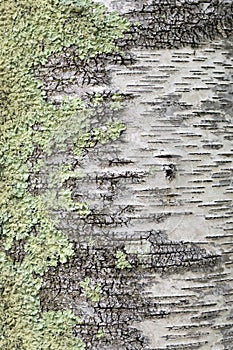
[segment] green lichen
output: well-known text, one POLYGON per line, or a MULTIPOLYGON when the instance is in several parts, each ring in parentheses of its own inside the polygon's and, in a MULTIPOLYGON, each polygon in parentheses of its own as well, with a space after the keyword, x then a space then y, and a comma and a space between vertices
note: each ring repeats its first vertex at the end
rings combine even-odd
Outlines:
POLYGON ((63 188, 65 181, 72 178, 76 178, 81 177, 81 172, 77 170, 72 172, 70 163, 65 165, 59 166, 52 170, 43 165, 43 172, 48 172, 48 182, 47 189, 41 194, 41 198, 45 207, 49 210, 58 210, 73 211, 78 212, 80 216, 89 215, 90 211, 88 203, 84 202, 75 202, 72 198, 71 190, 63 188))
MULTIPOLYGON (((73 1, 51 0, 1 0, 0 5, 0 25, 2 29, 0 39, 0 102, 1 120, 0 157, 0 202, 1 208, 0 219, 1 223, 0 282, 1 301, 0 312, 1 331, 0 336, 0 348, 5 350, 84 349, 85 346, 81 340, 72 336, 72 329, 78 321, 77 317, 69 311, 41 313, 39 294, 43 275, 50 266, 56 266, 59 261, 63 263, 73 254, 72 246, 66 236, 56 229, 48 213, 48 207, 42 196, 34 196, 29 190, 30 171, 28 161, 37 148, 49 154, 51 143, 60 142, 63 135, 61 125, 66 125, 76 113, 82 119, 85 112, 84 104, 80 99, 64 100, 59 107, 46 101, 45 94, 41 89, 42 83, 34 77, 34 69, 40 64, 46 63, 50 56, 62 52, 64 47, 75 46, 80 59, 88 59, 100 53, 110 53, 118 50, 114 40, 122 36, 124 31, 128 29, 128 24, 115 13, 107 14, 104 7, 87 0, 73 1), (22 262, 16 262, 8 255, 15 242, 21 240, 25 242, 25 256, 22 262)), ((63 197, 70 203, 70 194, 62 192, 63 197)), ((42 166, 38 161, 37 170, 42 166)))
POLYGON ((93 285, 90 278, 88 277, 86 277, 84 281, 80 283, 80 286, 83 288, 86 298, 92 301, 93 302, 98 302, 100 301, 101 287, 101 283, 96 283, 98 284, 93 285))
POLYGON ((99 329, 95 336, 97 340, 98 339, 99 340, 105 338, 106 336, 106 335, 102 329, 99 329))
POLYGON ((81 156, 82 156, 83 152, 83 150, 86 150, 95 147, 98 143, 103 144, 105 144, 111 141, 116 141, 114 140, 118 139, 121 134, 125 129, 125 125, 121 122, 119 120, 115 120, 117 121, 109 122, 105 125, 101 127, 95 128, 92 129, 94 130, 84 132, 79 135, 74 151, 76 155, 81 156))
POLYGON ((117 111, 121 109, 122 107, 122 105, 125 99, 125 96, 119 93, 114 93, 116 94, 113 94, 111 103, 110 104, 110 108, 115 111, 117 111))
POLYGON ((128 268, 128 269, 133 267, 132 266, 127 259, 127 258, 126 254, 122 251, 117 251, 116 256, 116 260, 115 265, 116 263, 116 268, 122 270, 128 268))
POLYGON ((24 266, 15 266, 12 262, 4 253, 0 253, 0 260, 1 265, 0 284, 1 296, 0 311, 1 331, 0 344, 0 348, 9 350, 24 349, 36 350, 39 349, 77 349, 81 350, 85 348, 83 342, 79 339, 72 337, 72 329, 76 324, 80 322, 78 317, 74 315, 69 311, 61 312, 44 312, 40 318, 38 311, 40 308, 40 302, 38 298, 38 293, 42 282, 42 278, 34 278, 24 266))

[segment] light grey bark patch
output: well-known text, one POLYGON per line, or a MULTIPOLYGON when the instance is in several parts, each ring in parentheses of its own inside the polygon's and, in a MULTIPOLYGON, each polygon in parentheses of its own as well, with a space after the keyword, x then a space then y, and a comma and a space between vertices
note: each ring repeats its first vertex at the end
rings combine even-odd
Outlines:
MULTIPOLYGON (((73 156, 71 146, 68 152, 55 145, 34 188, 43 194, 49 184, 49 174, 64 164, 72 164, 73 171, 82 171, 82 177, 69 178, 62 186, 71 190, 74 201, 83 200, 91 203, 90 214, 82 217, 75 211, 51 210, 51 215, 57 220, 57 227, 67 234, 74 243, 76 255, 68 264, 48 271, 41 292, 41 300, 44 310, 70 308, 83 316, 83 324, 77 326, 74 333, 83 335, 89 349, 157 349, 201 349, 232 350, 232 148, 232 38, 217 39, 203 44, 203 39, 218 37, 218 18, 231 24, 231 2, 208 2, 192 1, 176 2, 145 2, 144 9, 152 8, 153 12, 146 14, 140 3, 131 1, 126 11, 122 3, 122 12, 128 12, 135 17, 141 16, 146 25, 159 16, 161 5, 175 14, 167 44, 158 43, 157 49, 145 48, 146 30, 136 37, 139 48, 132 49, 128 57, 135 57, 131 64, 116 64, 107 60, 97 69, 108 72, 106 83, 78 82, 79 90, 75 88, 69 96, 84 96, 87 105, 95 91, 104 92, 104 103, 97 108, 95 117, 89 127, 94 127, 118 116, 127 127, 118 141, 88 149, 80 158, 73 156), (189 46, 181 47, 185 42, 172 41, 179 32, 177 16, 184 22, 183 28, 191 33, 187 41, 192 42, 192 36, 197 30, 195 19, 199 18, 208 35, 200 29, 195 37, 196 43, 202 42, 195 50, 189 46), (92 302, 86 297, 80 283, 90 276, 92 289, 100 282, 102 291, 99 302, 92 302), (110 98, 115 90, 127 97, 120 111, 114 112, 109 108, 110 98), (122 251, 133 268, 116 269, 116 256, 118 251, 122 251), (184 16, 190 14, 192 20, 189 28, 184 16), (99 340, 96 334, 100 331, 107 334, 99 340), (170 178, 171 165, 176 174, 170 178), (129 8, 132 4, 135 8, 134 14, 129 8), (194 13, 198 9, 200 16, 194 13)), ((69 90, 59 92, 51 88, 50 100, 58 101, 69 90)), ((169 17, 161 18, 159 24, 167 23, 169 17)), ((128 39, 122 46, 133 43, 128 39)), ((155 39, 160 35, 155 30, 155 39)))
MULTIPOLYGON (((126 105, 120 116, 128 127, 119 140, 109 145, 99 145, 86 153, 76 166, 84 171, 84 177, 71 180, 68 184, 75 198, 79 194, 92 203, 90 215, 81 219, 76 213, 65 212, 53 213, 61 218, 58 226, 82 247, 89 268, 84 272, 76 267, 83 254, 77 251, 77 260, 71 262, 76 268, 71 279, 69 272, 62 270, 60 279, 64 281, 63 292, 57 290, 57 277, 47 276, 42 293, 43 308, 70 307, 84 315, 84 326, 77 327, 76 333, 82 335, 92 349, 140 349, 192 348, 207 349, 215 345, 231 349, 231 338, 226 331, 231 325, 230 313, 231 293, 231 261, 229 257, 232 237, 231 208, 231 175, 232 159, 230 155, 231 143, 226 137, 231 135, 231 115, 223 109, 223 97, 211 87, 205 95, 192 88, 210 83, 215 87, 218 83, 212 61, 225 62, 226 58, 220 42, 212 44, 218 51, 212 51, 212 57, 206 47, 197 51, 195 57, 191 49, 175 51, 159 51, 155 60, 143 70, 143 62, 153 57, 153 52, 134 51, 139 60, 133 67, 119 68, 112 73, 112 83, 124 94, 136 94, 126 105), (114 307, 103 304, 92 307, 80 297, 79 287, 69 287, 70 280, 88 276, 97 284, 100 279, 105 286, 108 301, 115 294, 111 287, 119 277, 121 285, 116 296, 124 295, 124 306, 114 307), (103 245, 113 261, 117 249, 125 250, 137 276, 131 281, 129 276, 132 270, 119 273, 112 261, 112 269, 108 276, 103 266, 107 258, 101 258, 99 251, 103 245), (176 164, 176 176, 171 182, 166 178, 164 168, 170 164, 176 164), (98 342, 94 335, 102 326, 107 336, 98 342), (149 338, 149 343, 135 331, 128 331, 133 324, 149 338), (174 56, 185 57, 186 65, 171 62, 174 56), (143 82, 148 80, 155 75, 157 89, 154 90, 154 81, 149 81, 150 87, 143 88, 143 82), (166 77, 160 80, 157 75, 164 71, 164 60, 169 67, 165 67, 166 77), (145 293, 145 287, 154 281, 154 286, 145 293), (53 302, 48 296, 52 289, 55 294, 53 302), (90 244, 100 248, 90 253, 90 244), (170 272, 162 278, 158 275, 164 270, 170 272), (162 315, 166 320, 166 326, 159 322, 162 315), (176 297, 171 292, 176 285, 176 297), (138 262, 134 267, 132 255, 138 262), (185 89, 180 88, 186 80, 185 89), (133 289, 124 289, 131 284, 133 289), (143 277, 145 285, 139 283, 143 277), (132 300, 134 292, 138 297, 132 300), (142 315, 137 313, 142 309, 142 315), (158 336, 153 335, 158 331, 158 336)), ((51 157, 47 169, 55 162, 56 151, 51 157)), ((220 69, 225 75, 228 71, 223 64, 220 69)), ((231 84, 227 77, 227 88, 231 84)))
MULTIPOLYGON (((64 283, 63 292, 56 291, 57 279, 52 285, 53 278, 49 275, 49 294, 53 289, 56 295, 54 303, 48 298, 46 281, 44 286, 42 302, 45 308, 72 307, 82 308, 85 324, 75 330, 87 340, 90 347, 108 349, 145 349, 148 343, 135 332, 128 329, 134 324, 150 338, 150 349, 209 348, 224 341, 226 349, 230 349, 231 341, 226 330, 230 327, 231 273, 231 263, 229 256, 232 237, 231 208, 231 175, 232 159, 230 155, 231 143, 226 137, 231 135, 231 116, 223 110, 224 99, 213 88, 206 95, 193 90, 197 79, 199 87, 209 82, 216 87, 214 60, 225 62, 225 55, 221 53, 221 43, 213 43, 219 50, 207 55, 205 46, 194 54, 191 49, 158 52, 157 59, 143 70, 137 68, 143 66, 143 60, 149 60, 152 53, 137 51, 138 61, 134 66, 113 71, 112 82, 125 94, 135 94, 134 99, 129 102, 121 113, 121 117, 128 127, 119 140, 109 145, 100 145, 88 151, 75 167, 83 169, 85 176, 72 180, 68 185, 75 197, 78 193, 92 204, 90 215, 82 219, 78 214, 63 211, 52 215, 60 215, 59 227, 73 240, 85 247, 85 263, 91 267, 83 273, 75 271, 73 279, 89 276, 97 283, 103 272, 103 284, 111 285, 119 276, 115 270, 108 275, 101 264, 97 269, 93 262, 88 247, 91 243, 105 249, 113 260, 117 249, 125 249, 126 253, 138 258, 137 266, 133 265, 136 276, 130 283, 129 272, 122 271, 125 280, 120 279, 121 285, 117 295, 126 293, 124 300, 127 312, 121 303, 118 308, 95 305, 94 312, 87 301, 81 303, 79 292, 72 293, 77 287, 69 287, 71 277, 67 271, 61 273, 61 279, 64 283), (142 83, 157 74, 163 72, 165 59, 167 61, 166 76, 161 81, 156 75, 156 85, 159 89, 154 90, 153 80, 145 90, 142 83), (164 170, 172 161, 177 167, 176 177, 171 182, 166 178, 164 170), (102 326, 108 336, 98 342, 93 336, 102 326), (148 283, 155 282, 153 289, 144 294, 145 287, 139 283, 141 277, 148 283), (178 55, 186 59, 186 65, 171 63, 172 57, 178 55), (158 274, 164 269, 172 272, 161 279, 158 274), (131 309, 129 303, 135 290, 137 296, 131 309), (123 285, 132 283, 134 289, 126 292, 123 285), (168 280, 164 294, 159 291, 164 284, 164 280, 168 280), (161 316, 167 320, 166 327, 159 323, 161 316), (170 291, 177 284, 176 298, 170 291), (140 320, 138 313, 144 304, 144 310, 140 320), (187 81, 185 89, 181 89, 182 83, 187 81), (196 242, 196 245, 178 242, 196 242), (100 318, 94 322, 96 312, 100 318), (213 67, 208 70, 201 65, 213 67), (159 328, 159 336, 154 336, 159 328), (195 59, 202 56, 201 62, 195 59), (189 295, 183 299, 183 293, 189 295), (183 274, 178 273, 180 267, 183 274), (205 97, 209 100, 203 103, 205 97)), ((107 261, 100 257, 98 251, 93 253, 95 261, 107 261)), ((108 300, 114 293, 110 287, 106 287, 108 300)), ((77 252, 77 260, 70 265, 77 266, 81 254, 77 252)), ((223 65, 220 69, 224 74, 228 71, 223 65)), ((52 155, 47 170, 55 160, 52 155)))

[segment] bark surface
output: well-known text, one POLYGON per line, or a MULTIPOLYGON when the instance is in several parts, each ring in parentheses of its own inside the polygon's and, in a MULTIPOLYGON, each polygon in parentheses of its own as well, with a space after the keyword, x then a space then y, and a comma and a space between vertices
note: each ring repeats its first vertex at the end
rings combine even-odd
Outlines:
POLYGON ((91 203, 90 213, 83 216, 77 213, 63 210, 51 210, 51 215, 57 222, 57 227, 67 234, 75 244, 75 255, 68 263, 49 270, 44 279, 41 301, 44 310, 55 310, 70 309, 83 317, 83 323, 75 328, 74 333, 86 341, 88 349, 124 350, 129 349, 174 349, 233 350, 232 315, 233 286, 232 281, 232 141, 233 137, 232 108, 232 1, 160 1, 156 0, 146 1, 119 0, 115 1, 103 1, 110 11, 117 10, 131 22, 131 29, 120 43, 123 52, 116 55, 102 55, 88 62, 80 60, 72 49, 68 49, 63 56, 55 57, 35 73, 43 80, 48 99, 58 104, 64 94, 70 97, 80 96, 88 100, 97 93, 101 95, 103 100, 95 109, 95 116, 91 121, 90 130, 117 116, 126 125, 126 129, 116 141, 87 148, 86 152, 79 158, 55 145, 38 179, 34 179, 33 190, 43 193, 49 185, 49 176, 69 158, 74 170, 81 171, 83 176, 66 180, 65 186, 72 190, 73 199, 91 203), (112 95, 118 93, 124 100, 119 108, 112 106, 112 95), (89 289, 89 299, 83 291, 89 289))

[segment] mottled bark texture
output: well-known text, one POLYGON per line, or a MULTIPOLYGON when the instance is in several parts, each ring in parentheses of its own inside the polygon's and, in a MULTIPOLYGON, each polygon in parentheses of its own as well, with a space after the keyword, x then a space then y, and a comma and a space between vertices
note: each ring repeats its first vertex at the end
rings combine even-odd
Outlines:
POLYGON ((116 9, 131 22, 131 29, 119 43, 123 51, 116 55, 101 55, 87 61, 79 59, 73 48, 68 49, 39 68, 35 74, 43 80, 48 99, 58 104, 64 95, 71 97, 81 96, 90 106, 92 97, 99 93, 103 101, 94 107, 95 114, 90 123, 90 130, 105 124, 107 120, 117 117, 126 125, 126 129, 118 140, 107 144, 100 144, 87 148, 82 157, 75 157, 72 152, 60 150, 56 144, 44 165, 44 172, 32 179, 31 190, 43 193, 48 185, 50 173, 59 168, 68 158, 74 170, 82 170, 82 176, 68 179, 63 186, 72 190, 72 199, 90 203, 90 213, 81 217, 78 213, 61 210, 51 210, 51 216, 57 220, 57 227, 67 234, 75 246, 75 256, 66 264, 50 270, 46 274, 41 292, 41 302, 43 310, 55 310, 70 309, 82 317, 83 322, 75 328, 74 334, 82 337, 87 342, 87 349, 129 350, 144 349, 201 349, 228 350, 233 349, 232 316, 232 298, 233 294, 232 273, 232 138, 232 41, 230 36, 232 29, 232 1, 173 0, 155 0, 147 1, 119 0, 104 2, 111 10, 116 9), (112 97, 116 92, 124 98, 120 108, 116 112, 111 106, 112 97), (88 276, 87 285, 89 298, 82 283, 88 276))

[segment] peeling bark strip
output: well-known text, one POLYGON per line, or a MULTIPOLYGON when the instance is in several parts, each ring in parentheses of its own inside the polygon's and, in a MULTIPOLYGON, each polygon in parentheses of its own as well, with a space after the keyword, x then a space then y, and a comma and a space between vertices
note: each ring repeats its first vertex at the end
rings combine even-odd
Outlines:
POLYGON ((69 162, 73 171, 81 172, 82 176, 68 177, 61 186, 71 191, 73 201, 90 202, 90 211, 84 215, 62 209, 51 210, 51 216, 57 220, 57 227, 67 234, 75 246, 75 256, 66 264, 49 270, 45 277, 41 295, 42 310, 53 310, 70 309, 82 317, 83 322, 75 327, 74 334, 85 340, 88 349, 128 350, 144 349, 157 350, 174 349, 233 350, 232 317, 232 232, 233 228, 232 215, 232 43, 230 35, 232 30, 232 1, 131 1, 105 1, 111 10, 116 9, 131 21, 131 29, 120 42, 122 48, 126 53, 115 55, 104 55, 85 61, 80 60, 73 49, 69 49, 60 56, 52 57, 49 63, 39 69, 36 74, 44 79, 44 85, 48 99, 57 104, 65 94, 71 97, 82 96, 88 106, 92 107, 94 114, 87 129, 91 132, 98 126, 105 127, 106 122, 117 117, 127 126, 120 139, 108 144, 97 143, 92 147, 88 147, 81 157, 75 156, 71 149, 72 140, 65 140, 71 150, 64 150, 55 145, 44 166, 43 171, 34 181, 33 190, 42 193, 51 185, 49 176, 69 162), (116 92, 124 98, 119 107, 112 98, 116 92), (98 104, 92 103, 97 95, 103 99, 98 104))

